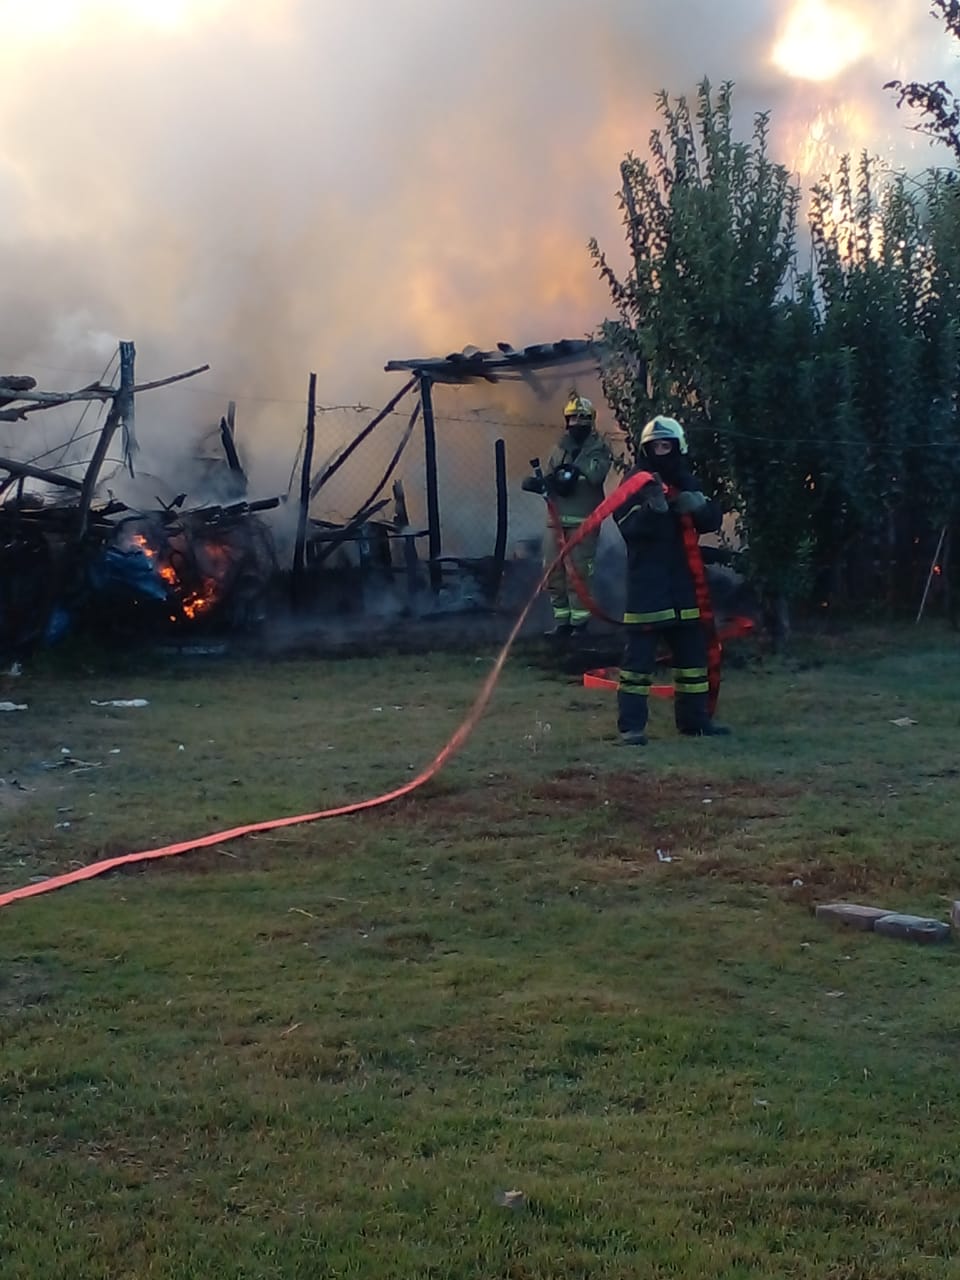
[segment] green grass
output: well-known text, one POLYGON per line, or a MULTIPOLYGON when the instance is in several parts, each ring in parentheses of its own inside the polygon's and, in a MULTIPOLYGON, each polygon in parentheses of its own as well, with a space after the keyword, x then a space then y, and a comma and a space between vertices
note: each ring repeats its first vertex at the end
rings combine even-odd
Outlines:
MULTIPOLYGON (((945 1280, 958 1274, 960 1179, 954 1128, 960 1028, 957 951, 832 930, 812 918, 810 904, 838 896, 944 917, 960 886, 958 730, 960 707, 955 635, 930 628, 822 637, 793 658, 731 668, 721 701, 736 738, 706 742, 675 738, 668 704, 655 703, 651 746, 634 752, 615 742, 612 700, 516 659, 469 746, 433 784, 392 808, 250 838, 86 884, 0 910, 0 1274, 4 1280, 227 1280, 299 1277, 561 1280, 577 1277, 794 1277, 798 1280, 945 1280), (516 1187, 527 1199, 517 1211, 498 1206, 496 1194, 516 1187)), ((0 753, 0 888, 126 850, 373 794, 405 780, 434 754, 471 699, 490 658, 486 653, 370 661, 135 665, 111 679, 99 670, 35 672, 0 691, 31 709, 4 717, 0 753), (147 696, 145 710, 94 709, 90 698, 147 696), (55 767, 62 746, 95 768, 55 767)))

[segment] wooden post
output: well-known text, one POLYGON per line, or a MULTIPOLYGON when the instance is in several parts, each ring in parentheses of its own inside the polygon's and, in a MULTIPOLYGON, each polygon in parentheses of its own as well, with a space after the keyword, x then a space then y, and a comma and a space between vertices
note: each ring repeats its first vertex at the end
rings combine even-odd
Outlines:
POLYGON ((428 564, 431 589, 438 593, 442 584, 442 573, 439 561, 441 553, 441 540, 435 424, 432 400, 432 381, 429 375, 421 373, 418 377, 424 425, 425 449, 425 467, 428 537, 428 564))
POLYGON ((303 605, 303 579, 305 568, 305 556, 306 534, 310 496, 310 486, 315 436, 316 400, 317 373, 311 373, 309 379, 307 414, 301 474, 300 505, 291 579, 291 605, 296 610, 303 605))
POLYGON ((100 472, 112 439, 119 424, 133 414, 134 365, 135 351, 134 343, 120 341, 120 385, 114 397, 83 480, 77 515, 78 538, 83 539, 87 529, 90 507, 100 472))
POLYGON ((232 472, 243 474, 243 468, 236 449, 233 432, 229 422, 229 417, 221 417, 219 429, 224 452, 229 468, 232 472))
POLYGON ((505 442, 502 438, 496 440, 494 448, 497 520, 493 567, 490 591, 492 600, 496 600, 504 570, 508 525, 508 497, 505 452, 505 442))
POLYGON ((122 401, 120 409, 123 432, 124 454, 131 477, 134 475, 133 456, 139 448, 136 436, 135 425, 134 367, 135 357, 135 348, 133 342, 120 342, 120 394, 122 401))

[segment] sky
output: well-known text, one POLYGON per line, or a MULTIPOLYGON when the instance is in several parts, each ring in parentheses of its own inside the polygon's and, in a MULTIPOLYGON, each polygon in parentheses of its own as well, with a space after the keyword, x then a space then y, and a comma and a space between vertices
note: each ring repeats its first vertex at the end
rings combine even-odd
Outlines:
MULTIPOLYGON (((772 152, 809 186, 843 149, 866 149, 916 171, 935 158, 882 87, 891 77, 960 79, 951 42, 921 0, 884 0, 851 0, 383 0, 0 0, 6 59, 0 86, 0 216, 7 302, 0 320, 0 362, 8 373, 31 373, 48 389, 77 386, 102 374, 119 337, 136 341, 141 381, 209 361, 212 371, 182 388, 138 397, 138 429, 146 448, 173 455, 189 432, 216 421, 232 397, 238 404, 238 433, 268 487, 286 480, 302 427, 308 372, 317 371, 322 405, 381 404, 399 384, 381 370, 387 359, 588 334, 610 309, 585 247, 592 235, 618 264, 624 243, 616 197, 619 163, 628 150, 645 156, 657 90, 689 95, 701 78, 736 81, 735 109, 745 135, 754 110, 772 111, 772 152)), ((20 456, 62 436, 67 418, 56 412, 0 436, 20 456)), ((484 396, 459 392, 448 403, 450 413, 475 413, 484 396)), ((353 429, 357 414, 330 415, 330 439, 353 429)), ((554 410, 532 406, 535 420, 554 410)))

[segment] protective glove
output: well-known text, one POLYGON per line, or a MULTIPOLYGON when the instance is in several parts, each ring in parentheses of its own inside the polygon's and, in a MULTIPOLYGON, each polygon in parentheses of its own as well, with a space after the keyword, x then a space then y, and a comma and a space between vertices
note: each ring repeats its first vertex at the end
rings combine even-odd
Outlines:
POLYGON ((666 514, 669 510, 665 491, 659 479, 653 479, 641 489, 638 499, 638 504, 650 511, 659 514, 666 514))
POLYGON ((674 511, 680 514, 692 514, 700 510, 706 505, 707 500, 703 492, 693 491, 680 491, 673 499, 671 504, 674 511))
POLYGON ((580 475, 580 470, 573 464, 564 464, 554 469, 546 478, 546 484, 547 492, 563 497, 573 493, 580 475))
POLYGON ((545 491, 544 480, 537 476, 531 475, 524 478, 521 483, 522 490, 533 494, 543 495, 545 491))

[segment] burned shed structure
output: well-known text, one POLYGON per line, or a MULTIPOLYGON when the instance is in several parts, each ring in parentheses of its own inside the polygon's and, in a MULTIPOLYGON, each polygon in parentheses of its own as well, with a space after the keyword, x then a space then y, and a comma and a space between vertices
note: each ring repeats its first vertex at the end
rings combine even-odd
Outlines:
MULTIPOLYGON (((540 404, 565 391, 571 382, 596 373, 599 351, 589 340, 563 340, 517 348, 502 342, 494 351, 468 347, 445 356, 391 360, 384 370, 407 375, 395 396, 315 466, 318 408, 316 374, 310 377, 301 449, 286 494, 252 502, 236 441, 235 405, 203 436, 198 452, 179 454, 163 499, 143 465, 136 429, 136 396, 203 373, 208 365, 153 382, 135 382, 133 342, 119 344, 117 379, 104 378, 72 392, 38 392, 33 377, 0 377, 0 422, 29 423, 37 413, 58 406, 99 407, 101 422, 81 434, 82 418, 54 448, 25 448, 19 429, 0 453, 0 656, 9 660, 71 632, 123 639, 178 637, 189 631, 247 628, 292 606, 319 621, 345 614, 413 617, 507 606, 508 533, 516 540, 517 516, 510 530, 507 448, 513 442, 515 467, 527 459, 530 434, 546 424, 447 413, 437 389, 507 385, 526 387, 540 404), (376 438, 391 451, 373 464, 365 444, 389 418, 402 425, 392 441, 385 428, 376 438), (475 519, 467 537, 467 512, 475 519)), ((536 568, 530 556, 511 581, 536 568)))
MULTIPOLYGON (((69 631, 128 636, 144 631, 155 635, 216 621, 233 625, 250 617, 273 562, 271 540, 255 514, 278 505, 278 498, 252 503, 238 496, 234 501, 190 506, 184 492, 168 503, 142 509, 97 493, 111 446, 120 441, 120 458, 111 460, 132 477, 136 469, 135 395, 203 373, 207 366, 138 386, 134 378, 135 345, 120 343, 118 386, 94 383, 73 392, 38 392, 33 378, 0 378, 0 421, 21 423, 41 410, 78 402, 99 402, 106 410, 102 425, 88 434, 94 439, 90 456, 42 467, 43 455, 22 460, 0 455, 0 655, 17 658, 69 631), (73 466, 82 468, 80 477, 68 473, 73 466)), ((239 493, 239 460, 234 449, 225 451, 239 493)), ((78 437, 51 451, 65 453, 78 437)))
POLYGON ((501 435, 492 442, 491 483, 483 497, 492 515, 488 545, 480 552, 446 554, 443 511, 445 495, 438 436, 447 421, 435 406, 435 388, 491 384, 523 384, 542 401, 556 385, 586 370, 595 373, 599 348, 588 340, 565 339, 515 348, 504 341, 491 351, 471 346, 444 356, 390 360, 384 370, 410 375, 398 392, 322 469, 314 473, 312 459, 315 442, 315 381, 312 377, 302 460, 298 535, 293 562, 293 601, 311 596, 309 581, 329 564, 336 549, 352 544, 358 561, 401 578, 410 594, 420 594, 421 609, 426 611, 450 582, 469 580, 475 589, 461 594, 462 598, 491 605, 497 600, 507 555, 509 511, 507 471, 507 442, 501 435), (408 412, 406 426, 394 452, 366 498, 348 519, 336 523, 310 516, 310 504, 321 495, 330 480, 386 419, 408 412), (402 482, 393 478, 418 423, 422 431, 422 508, 419 521, 409 519, 409 499, 402 482), (386 512, 393 497, 392 517, 386 512))

